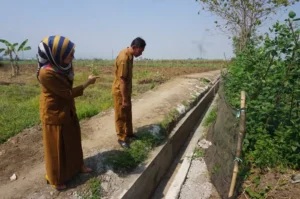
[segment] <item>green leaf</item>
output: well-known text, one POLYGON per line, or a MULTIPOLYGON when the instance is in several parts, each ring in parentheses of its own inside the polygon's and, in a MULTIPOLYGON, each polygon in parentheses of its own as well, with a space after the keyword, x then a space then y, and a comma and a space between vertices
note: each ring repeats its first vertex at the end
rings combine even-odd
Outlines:
POLYGON ((297 147, 293 146, 291 147, 294 152, 297 150, 297 147))
POLYGON ((24 48, 23 47, 23 51, 31 50, 31 48, 32 47, 28 46, 24 48))
POLYGON ((0 43, 2 43, 6 45, 7 46, 11 46, 11 43, 6 40, 0 39, 0 43))
POLYGON ((23 50, 25 46, 28 41, 28 39, 27 39, 23 41, 19 47, 17 51, 18 51, 18 52, 23 50))
POLYGON ((293 21, 300 21, 300 18, 295 18, 297 19, 293 19, 293 21))
POLYGON ((296 15, 297 14, 293 11, 290 11, 288 15, 289 17, 293 19, 296 15))
POLYGON ((1 48, 0 51, 0 53, 6 50, 7 49, 1 48))

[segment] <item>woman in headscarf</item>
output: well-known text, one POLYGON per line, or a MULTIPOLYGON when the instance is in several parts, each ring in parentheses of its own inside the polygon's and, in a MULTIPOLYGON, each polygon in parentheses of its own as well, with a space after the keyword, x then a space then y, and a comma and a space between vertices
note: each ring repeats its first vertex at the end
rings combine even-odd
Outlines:
POLYGON ((89 76, 87 81, 82 85, 73 88, 73 84, 74 72, 72 62, 74 58, 75 46, 69 39, 62 36, 51 36, 43 39, 38 48, 38 66, 37 77, 41 85, 40 106, 40 118, 42 122, 44 150, 45 154, 46 172, 46 180, 55 188, 59 190, 66 188, 66 182, 73 177, 76 173, 80 172, 84 173, 91 172, 91 169, 84 166, 79 121, 77 117, 74 98, 83 95, 84 89, 90 85, 95 83, 97 76, 89 76))

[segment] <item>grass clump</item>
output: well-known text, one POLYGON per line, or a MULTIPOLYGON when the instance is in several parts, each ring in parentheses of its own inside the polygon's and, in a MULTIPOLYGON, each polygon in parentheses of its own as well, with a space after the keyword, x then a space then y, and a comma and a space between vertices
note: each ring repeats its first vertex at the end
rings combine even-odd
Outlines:
POLYGON ((119 151, 113 154, 108 156, 106 159, 106 163, 110 165, 115 171, 120 172, 129 172, 140 164, 145 160, 147 159, 148 155, 148 154, 152 149, 160 144, 161 144, 165 137, 162 130, 161 130, 158 135, 154 135, 149 132, 143 132, 139 133, 139 140, 136 141, 131 144, 131 148, 126 150, 119 151))
POLYGON ((176 122, 176 121, 180 114, 176 109, 173 109, 172 111, 168 113, 160 124, 165 130, 166 128, 166 131, 169 131, 169 127, 172 123, 176 122))
POLYGON ((216 119, 217 115, 217 111, 216 108, 213 108, 209 113, 209 114, 205 119, 203 125, 206 127, 210 126, 216 119))
POLYGON ((95 178, 92 178, 88 181, 89 189, 88 193, 87 193, 83 195, 81 195, 82 198, 87 199, 100 199, 101 197, 101 182, 97 177, 93 177, 95 178))
POLYGON ((204 156, 205 151, 202 149, 198 147, 197 146, 194 150, 193 156, 192 159, 196 159, 201 157, 205 157, 204 156))

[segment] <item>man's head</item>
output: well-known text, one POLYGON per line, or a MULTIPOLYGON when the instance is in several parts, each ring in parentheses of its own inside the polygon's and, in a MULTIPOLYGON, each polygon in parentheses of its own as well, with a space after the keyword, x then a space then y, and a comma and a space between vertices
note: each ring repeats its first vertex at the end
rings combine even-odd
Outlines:
POLYGON ((133 56, 138 57, 141 55, 142 55, 143 52, 145 48, 146 44, 145 40, 141 39, 143 38, 138 37, 134 39, 131 44, 131 47, 133 51, 133 56))

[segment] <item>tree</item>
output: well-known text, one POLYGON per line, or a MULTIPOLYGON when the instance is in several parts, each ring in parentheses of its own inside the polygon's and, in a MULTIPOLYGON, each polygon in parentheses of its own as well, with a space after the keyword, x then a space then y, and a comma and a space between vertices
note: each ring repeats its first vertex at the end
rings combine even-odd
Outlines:
POLYGON ((217 27, 221 29, 222 31, 231 34, 230 38, 233 38, 234 42, 235 53, 237 53, 244 49, 250 39, 256 31, 257 27, 263 23, 271 14, 275 14, 278 9, 284 6, 287 6, 300 1, 298 0, 195 0, 202 5, 202 9, 206 10, 211 12, 222 19, 226 23, 222 24, 216 20, 215 22, 217 27))
POLYGON ((19 75, 19 70, 18 59, 19 61, 18 53, 22 51, 32 50, 31 49, 31 47, 26 45, 28 41, 28 39, 24 40, 21 44, 17 50, 16 49, 17 45, 18 47, 18 43, 11 44, 11 43, 6 40, 0 39, 0 43, 2 43, 6 45, 6 48, 2 48, 0 49, 0 53, 4 51, 4 56, 9 56, 12 69, 12 74, 10 75, 14 76, 19 75), (13 58, 13 53, 15 56, 15 58, 13 58))
MULTIPOLYGON (((0 67, 4 65, 3 64, 1 61, 3 60, 3 56, 1 54, 0 56, 0 67)), ((4 51, 6 50, 4 48, 0 48, 0 54, 4 51)))
POLYGON ((11 76, 15 76, 16 74, 16 69, 14 63, 13 55, 15 48, 18 44, 18 43, 11 44, 11 43, 6 40, 0 39, 0 43, 2 43, 6 45, 6 48, 4 49, 0 49, 0 53, 2 51, 4 51, 4 56, 9 56, 12 70, 12 72, 11 76))
POLYGON ((26 46, 26 45, 28 41, 28 39, 27 39, 23 41, 17 50, 14 49, 15 58, 15 62, 16 74, 19 75, 19 66, 18 64, 19 58, 18 54, 19 52, 31 50, 31 47, 30 46, 26 46))

